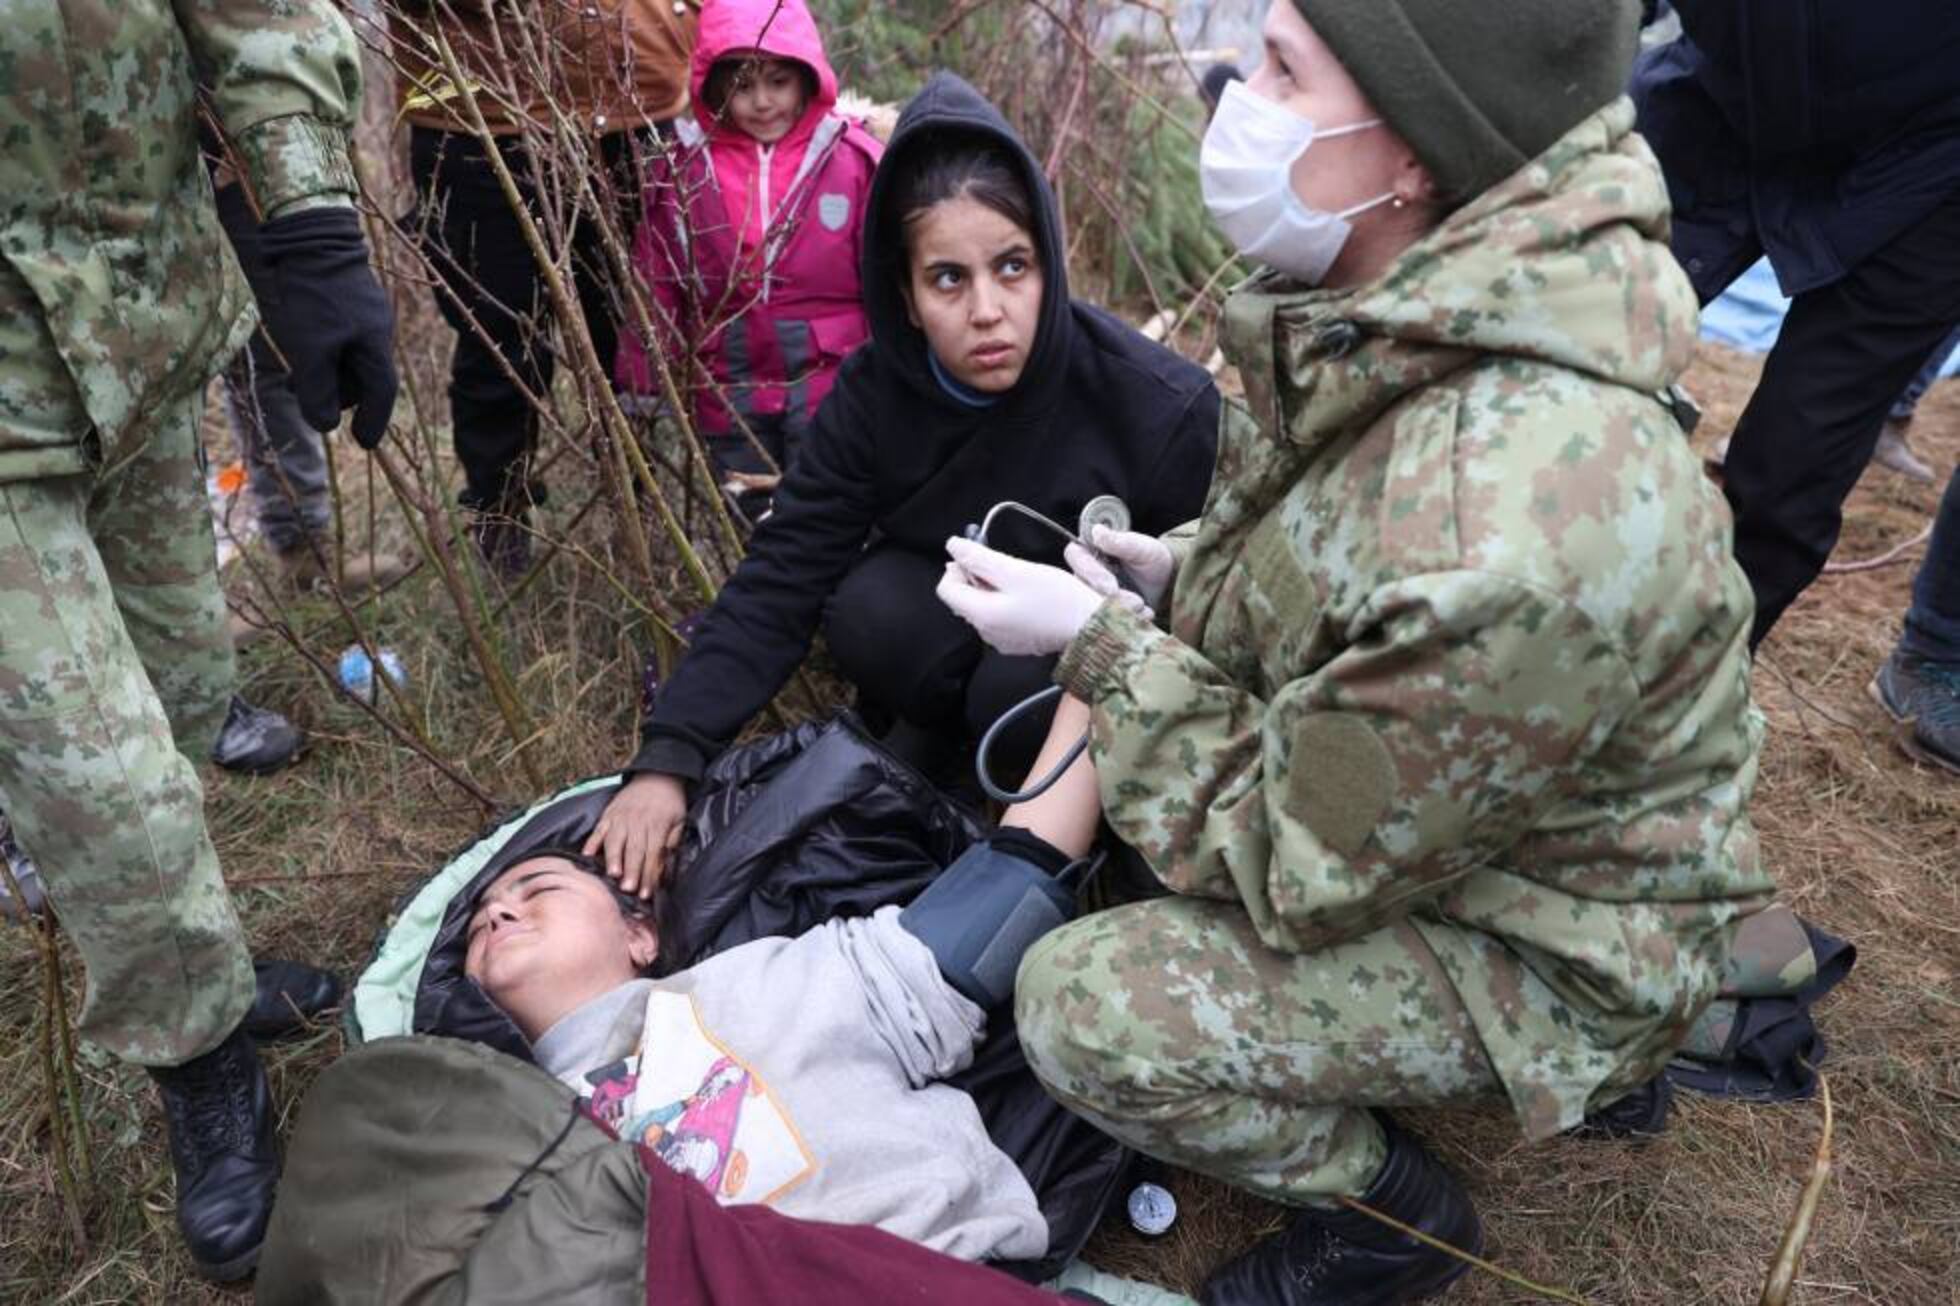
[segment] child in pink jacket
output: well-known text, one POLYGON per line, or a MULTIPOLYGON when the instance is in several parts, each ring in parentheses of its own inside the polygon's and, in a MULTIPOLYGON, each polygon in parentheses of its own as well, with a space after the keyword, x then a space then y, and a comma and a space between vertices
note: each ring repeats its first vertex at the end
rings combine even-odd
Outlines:
MULTIPOLYGON (((844 358, 868 337, 860 293, 859 254, 864 204, 882 147, 861 126, 836 114, 837 83, 804 0, 709 0, 702 6, 690 73, 695 116, 681 121, 673 154, 650 178, 633 258, 653 317, 653 344, 665 359, 707 445, 718 475, 777 470, 785 466, 844 358)), ((628 322, 615 365, 623 389, 658 399, 661 388, 639 332, 628 322)))

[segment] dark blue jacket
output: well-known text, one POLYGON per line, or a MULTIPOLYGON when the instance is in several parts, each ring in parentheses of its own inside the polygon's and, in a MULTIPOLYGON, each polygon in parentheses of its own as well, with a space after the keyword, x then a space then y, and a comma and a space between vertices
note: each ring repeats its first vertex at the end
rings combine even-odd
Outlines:
POLYGON ((1705 302, 1764 252, 1787 295, 1830 284, 1924 216, 1960 186, 1960 0, 1674 0, 1685 35, 1640 56, 1632 78, 1640 128, 1662 160, 1676 212, 1672 246, 1705 302))

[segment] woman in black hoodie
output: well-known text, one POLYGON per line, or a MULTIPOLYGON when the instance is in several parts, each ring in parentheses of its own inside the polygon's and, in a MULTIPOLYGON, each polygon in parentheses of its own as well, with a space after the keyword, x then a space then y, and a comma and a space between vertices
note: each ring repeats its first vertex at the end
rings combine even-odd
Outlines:
MULTIPOLYGON (((628 890, 649 894, 679 833, 686 788, 795 671, 821 623, 830 649, 873 717, 891 721, 901 735, 959 751, 1011 704, 1049 683, 1054 659, 1008 657, 990 651, 933 594, 943 570, 944 541, 1003 500, 1017 500, 1072 528, 1090 498, 1115 494, 1129 506, 1136 530, 1155 535, 1198 516, 1210 480, 1220 404, 1207 373, 1102 311, 1068 297, 1063 236, 1053 196, 1037 163, 995 108, 956 75, 939 72, 904 110, 873 183, 864 234, 863 283, 872 340, 847 360, 742 561, 651 710, 625 785, 586 846, 628 890)), ((994 546, 1033 560, 1060 561, 1060 542, 1039 527, 1005 515, 989 536, 994 546)), ((1045 721, 1024 722, 1030 744, 1039 740, 1045 721)), ((1010 775, 1018 761, 1005 748, 996 765, 1010 775)))

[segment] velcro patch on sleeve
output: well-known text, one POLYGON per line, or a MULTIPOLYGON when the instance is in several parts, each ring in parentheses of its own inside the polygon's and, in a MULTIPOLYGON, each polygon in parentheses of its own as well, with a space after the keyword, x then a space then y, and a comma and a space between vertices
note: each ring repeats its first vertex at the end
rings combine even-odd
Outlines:
POLYGON ((1347 857, 1359 853, 1387 811, 1396 789, 1397 773, 1391 753, 1376 732, 1360 717, 1341 713, 1313 713, 1296 726, 1289 766, 1288 808, 1331 850, 1347 857))

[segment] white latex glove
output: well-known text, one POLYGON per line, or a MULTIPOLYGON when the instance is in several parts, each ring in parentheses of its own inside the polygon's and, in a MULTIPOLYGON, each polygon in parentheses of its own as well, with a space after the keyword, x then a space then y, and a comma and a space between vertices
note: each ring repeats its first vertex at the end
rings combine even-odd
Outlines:
POLYGON ((1093 528, 1090 541, 1098 551, 1122 565, 1141 592, 1144 601, 1151 609, 1161 609, 1175 577, 1177 559, 1171 549, 1159 538, 1137 532, 1116 530, 1099 525, 1093 528))
POLYGON ((1075 543, 1065 546, 1064 558, 1074 575, 1098 594, 1115 600, 1147 620, 1154 620, 1154 612, 1136 592, 1123 588, 1115 574, 1095 554, 1075 543))
POLYGON ((1062 651, 1104 601, 1104 597, 1067 570, 1017 559, 963 538, 948 539, 947 550, 952 560, 935 592, 955 614, 972 625, 984 643, 1006 655, 1046 655, 1062 651))

